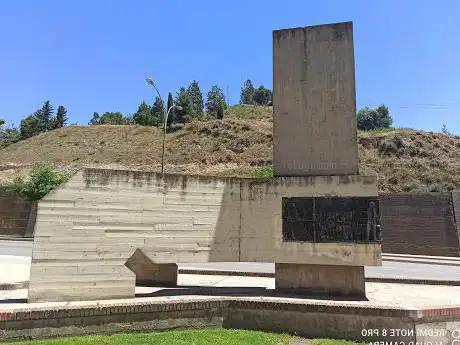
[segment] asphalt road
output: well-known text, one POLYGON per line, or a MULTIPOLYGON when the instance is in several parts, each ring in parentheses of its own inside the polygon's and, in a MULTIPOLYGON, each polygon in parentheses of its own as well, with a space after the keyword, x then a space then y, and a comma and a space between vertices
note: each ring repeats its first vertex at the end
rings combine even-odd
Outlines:
MULTIPOLYGON (((383 259, 383 263, 382 267, 366 267, 366 277, 386 278, 425 279, 430 280, 456 280, 460 281, 460 259, 450 259, 450 262, 441 258, 420 259, 408 258, 396 258, 385 255, 383 259)), ((274 273, 274 263, 225 263, 200 263, 180 264, 179 267, 184 268, 189 268, 251 272, 263 272, 274 273)), ((32 241, 12 241, 0 240, 0 255, 10 256, 14 256, 18 259, 31 256, 32 252, 32 241)))
POLYGON ((0 240, 0 255, 18 256, 23 257, 27 257, 32 255, 32 241, 14 241, 0 240))

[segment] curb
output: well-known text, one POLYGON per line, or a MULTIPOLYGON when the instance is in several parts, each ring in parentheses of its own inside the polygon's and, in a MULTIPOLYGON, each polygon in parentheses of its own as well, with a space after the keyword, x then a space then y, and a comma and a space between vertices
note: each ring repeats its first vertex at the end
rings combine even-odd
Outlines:
MULTIPOLYGON (((460 280, 430 280, 418 279, 396 278, 387 278, 365 277, 365 282, 380 283, 405 284, 426 285, 460 286, 460 280)), ((227 271, 212 270, 192 269, 179 269, 177 274, 204 275, 235 276, 242 277, 251 277, 272 278, 276 277, 274 273, 264 272, 249 272, 227 271)), ((0 291, 5 291, 23 289, 27 289, 29 286, 29 281, 25 281, 21 282, 0 284, 0 291)))
POLYGON ((30 242, 34 240, 34 238, 32 237, 14 237, 4 236, 0 236, 0 241, 4 240, 5 241, 19 241, 30 242))
POLYGON ((389 262, 401 262, 405 263, 426 264, 430 265, 449 266, 460 266, 460 260, 446 260, 442 262, 427 261, 427 259, 410 259, 394 257, 382 257, 382 261, 389 262))
POLYGON ((438 256, 420 255, 402 254, 386 253, 382 253, 382 258, 390 258, 394 259, 397 258, 409 260, 413 259, 416 260, 421 260, 425 259, 432 260, 449 261, 460 262, 460 256, 455 257, 449 256, 438 256))
MULTIPOLYGON (((460 280, 434 280, 418 279, 396 278, 385 278, 369 277, 365 277, 366 282, 388 283, 403 284, 409 284, 432 285, 441 285, 456 286, 460 286, 460 280)), ((253 277, 274 278, 276 274, 267 272, 249 272, 227 271, 220 270, 186 269, 179 269, 177 273, 182 274, 205 275, 235 276, 248 277, 253 277)))
POLYGON ((252 272, 230 271, 221 270, 203 269, 195 269, 181 268, 177 270, 179 274, 203 275, 211 275, 230 276, 251 277, 255 277, 274 278, 276 274, 269 272, 252 272))

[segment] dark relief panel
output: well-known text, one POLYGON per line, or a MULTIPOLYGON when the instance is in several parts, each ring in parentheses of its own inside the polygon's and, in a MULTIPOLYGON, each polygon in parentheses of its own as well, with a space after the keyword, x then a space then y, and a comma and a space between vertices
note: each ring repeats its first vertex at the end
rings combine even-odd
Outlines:
POLYGON ((294 198, 282 198, 283 240, 287 242, 297 241, 300 242, 377 242, 381 241, 379 211, 379 202, 377 198, 363 197, 298 197, 294 198))

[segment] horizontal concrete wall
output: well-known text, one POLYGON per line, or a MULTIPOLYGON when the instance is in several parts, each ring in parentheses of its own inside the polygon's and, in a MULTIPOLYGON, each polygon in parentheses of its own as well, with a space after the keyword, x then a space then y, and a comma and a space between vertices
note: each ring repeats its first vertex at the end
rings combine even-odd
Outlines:
POLYGON ((251 261, 298 263, 325 263, 331 265, 381 265, 380 245, 326 244, 299 244, 282 242, 281 227, 281 197, 288 196, 340 195, 345 196, 376 196, 377 192, 376 177, 355 176, 280 178, 268 181, 192 176, 166 175, 164 187, 160 174, 125 171, 87 169, 78 173, 66 184, 40 201, 36 221, 29 292, 29 300, 66 300, 126 297, 134 296, 134 274, 124 265, 138 248, 154 264, 190 262, 251 261))
POLYGON ((381 209, 382 244, 382 251, 386 253, 394 253, 420 255, 449 256, 459 256, 459 237, 458 226, 460 207, 460 200, 457 192, 447 192, 443 193, 379 193, 381 209))
POLYGON ((23 237, 29 237, 33 236, 33 228, 35 223, 36 209, 36 203, 34 202, 26 201, 19 198, 6 187, 0 187, 0 236, 23 237))

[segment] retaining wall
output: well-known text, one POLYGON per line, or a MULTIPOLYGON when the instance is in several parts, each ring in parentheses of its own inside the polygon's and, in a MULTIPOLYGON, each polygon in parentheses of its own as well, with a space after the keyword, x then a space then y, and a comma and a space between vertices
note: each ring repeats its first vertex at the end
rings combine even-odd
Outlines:
POLYGON ((460 201, 459 192, 446 192, 442 193, 379 193, 381 209, 382 249, 384 253, 443 256, 459 256, 459 235, 460 201))
POLYGON ((152 272, 159 269, 151 266, 171 263, 228 262, 278 262, 285 263, 366 266, 381 265, 381 248, 379 243, 358 244, 350 243, 314 243, 284 242, 282 236, 282 197, 335 195, 376 197, 377 193, 376 176, 332 176, 279 178, 266 180, 177 175, 165 175, 165 186, 159 173, 101 169, 85 169, 77 174, 64 185, 40 201, 36 221, 29 290, 29 301, 83 300, 133 297, 136 276, 125 265, 135 253, 152 272))

